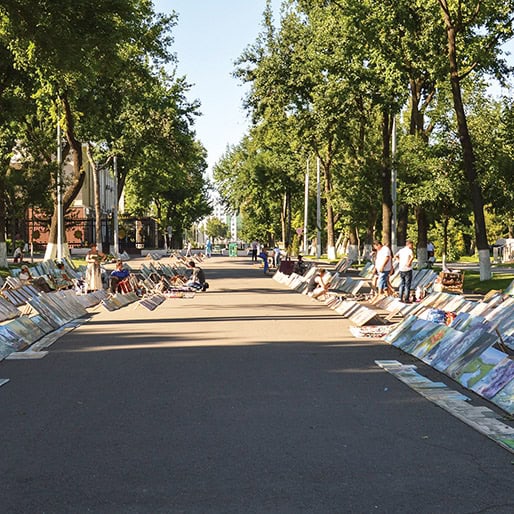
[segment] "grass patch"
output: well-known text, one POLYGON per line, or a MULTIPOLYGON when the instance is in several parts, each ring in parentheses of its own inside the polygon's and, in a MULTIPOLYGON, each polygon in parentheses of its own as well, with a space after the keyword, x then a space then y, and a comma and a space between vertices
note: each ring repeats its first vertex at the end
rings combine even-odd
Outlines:
POLYGON ((491 290, 505 290, 514 279, 514 274, 499 273, 495 274, 493 272, 493 278, 486 281, 480 281, 480 273, 477 271, 465 271, 464 276, 464 290, 470 292, 485 294, 491 290))

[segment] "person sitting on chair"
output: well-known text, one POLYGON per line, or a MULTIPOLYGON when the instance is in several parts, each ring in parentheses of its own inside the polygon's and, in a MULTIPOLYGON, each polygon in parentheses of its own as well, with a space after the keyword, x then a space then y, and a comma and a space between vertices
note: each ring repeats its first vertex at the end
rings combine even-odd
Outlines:
POLYGON ((111 293, 115 294, 118 291, 120 284, 128 278, 130 274, 129 270, 123 267, 123 263, 120 259, 116 263, 116 268, 111 272, 110 277, 110 287, 111 293))
POLYGON ((53 280, 55 284, 57 289, 67 289, 73 287, 74 284, 72 279, 67 275, 64 264, 63 262, 56 262, 56 268, 53 274, 53 280))
POLYGON ((294 270, 293 271, 299 275, 303 276, 306 270, 306 265, 303 259, 302 255, 298 255, 297 261, 294 266, 294 270))

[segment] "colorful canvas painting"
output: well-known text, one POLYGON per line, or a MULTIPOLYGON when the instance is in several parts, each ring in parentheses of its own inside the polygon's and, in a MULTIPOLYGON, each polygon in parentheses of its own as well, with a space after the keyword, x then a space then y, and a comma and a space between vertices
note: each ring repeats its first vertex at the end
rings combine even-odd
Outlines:
POLYGON ((478 394, 488 399, 490 399, 496 395, 500 390, 514 378, 514 362, 508 358, 505 358, 499 363, 486 375, 471 388, 474 391, 478 394))
POLYGON ((500 390, 496 395, 492 397, 491 401, 510 414, 514 414, 514 378, 500 390))
POLYGON ((425 320, 418 318, 416 318, 413 323, 412 323, 403 330, 398 335, 395 339, 392 344, 397 347, 401 348, 411 342, 414 335, 418 333, 422 328, 427 326, 431 326, 431 323, 425 320))
POLYGON ((412 325, 411 329, 402 335, 403 339, 397 346, 407 353, 412 353, 414 348, 422 341, 429 337, 434 332, 438 330, 442 325, 432 322, 423 320, 420 320, 412 325))
POLYGON ((433 359, 431 365, 440 371, 445 372, 447 368, 476 343, 482 337, 486 334, 485 330, 475 330, 464 332, 463 336, 452 344, 448 344, 442 345, 442 342, 434 348, 436 354, 433 359))
POLYGON ((435 330, 422 339, 418 343, 412 350, 411 354, 421 359, 440 342, 451 329, 444 325, 438 325, 435 330))
POLYGON ((477 357, 469 362, 457 373, 455 378, 466 388, 470 389, 485 376, 499 363, 506 357, 506 354, 492 347, 489 347, 477 357))
POLYGON ((454 345, 457 344, 460 339, 464 337, 464 333, 458 330, 448 327, 448 330, 446 330, 441 340, 427 352, 421 358, 424 362, 432 366, 432 364, 442 353, 446 351, 454 345))
POLYGON ((384 339, 384 341, 392 344, 401 333, 401 332, 405 330, 415 322, 418 318, 414 315, 410 315, 392 329, 384 339))
POLYGON ((0 361, 15 351, 15 348, 11 345, 4 341, 0 341, 0 361))
POLYGON ((477 357, 484 351, 491 346, 498 340, 498 336, 493 333, 478 330, 467 335, 474 341, 464 351, 460 352, 460 355, 446 368, 445 373, 455 379, 459 371, 470 362, 477 357))
POLYGON ((31 320, 35 323, 44 334, 47 334, 55 330, 54 329, 41 315, 33 315, 35 316, 31 316, 31 320))

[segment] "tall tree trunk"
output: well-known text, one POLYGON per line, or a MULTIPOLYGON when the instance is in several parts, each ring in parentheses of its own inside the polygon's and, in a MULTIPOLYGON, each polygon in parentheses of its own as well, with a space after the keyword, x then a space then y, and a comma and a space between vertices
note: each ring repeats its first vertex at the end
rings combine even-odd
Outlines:
POLYGON ((390 147, 392 124, 392 117, 389 112, 384 110, 383 114, 382 133, 382 243, 385 245, 391 245, 391 231, 392 209, 391 182, 391 160, 390 147))
POLYGON ((286 191, 285 193, 284 191, 281 213, 281 222, 282 240, 285 246, 287 247, 288 242, 287 237, 288 239, 287 226, 287 204, 288 200, 286 191))
POLYGON ((491 268, 490 255, 484 213, 482 192, 476 172, 474 151, 468 127, 462 96, 459 73, 456 42, 457 30, 451 18, 446 0, 439 0, 446 28, 448 44, 448 54, 450 69, 450 79, 454 108, 457 119, 459 137, 463 153, 463 162, 464 170, 469 186, 474 216, 475 238, 479 256, 480 268, 480 281, 491 279, 491 268))
POLYGON ((2 169, 3 173, 0 177, 0 268, 8 268, 7 250, 7 246, 5 238, 6 226, 6 205, 5 176, 5 171, 8 167, 10 159, 2 161, 2 169))
POLYGON ((100 252, 103 252, 102 223, 102 215, 100 193, 100 183, 99 170, 94 160, 92 153, 90 144, 88 142, 87 147, 87 156, 91 169, 93 180, 94 203, 95 213, 95 242, 100 252))
POLYGON ((418 230, 417 235, 417 254, 418 268, 423 268, 426 266, 428 259, 427 251, 428 235, 428 224, 426 212, 422 206, 418 206, 415 211, 418 230))
POLYGON ((322 162, 324 177, 324 188, 326 207, 326 220, 327 242, 327 255, 329 259, 336 259, 335 242, 334 219, 334 215, 332 203, 332 195, 331 158, 326 159, 328 160, 322 162))
MULTIPOLYGON (((70 185, 65 191, 63 195, 63 209, 64 215, 71 206, 81 189, 84 182, 85 174, 83 167, 83 160, 81 144, 75 137, 73 114, 66 94, 63 94, 59 101, 64 108, 65 120, 65 137, 71 153, 73 166, 73 175, 71 178, 70 185)), ((58 217, 57 208, 57 201, 55 201, 54 212, 52 216, 49 234, 48 245, 45 255, 45 259, 54 259, 56 256, 57 232, 57 221, 58 217)))
POLYGON ((442 264, 443 270, 446 269, 446 265, 448 256, 448 229, 449 219, 447 215, 443 215, 443 239, 442 260, 442 264))
POLYGON ((404 247, 406 243, 407 238, 408 220, 408 205, 404 204, 400 204, 398 207, 398 212, 397 235, 397 241, 398 247, 404 247))
POLYGON ((357 231, 357 227, 352 225, 349 229, 349 235, 348 233, 349 243, 347 253, 348 258, 355 262, 359 261, 359 251, 357 231))

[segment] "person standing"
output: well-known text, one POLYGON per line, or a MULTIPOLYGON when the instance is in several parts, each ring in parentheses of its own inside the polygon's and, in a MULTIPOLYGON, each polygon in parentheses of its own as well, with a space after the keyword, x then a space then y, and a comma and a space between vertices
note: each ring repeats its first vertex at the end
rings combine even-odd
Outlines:
POLYGON ((384 245, 379 241, 375 239, 373 245, 376 250, 376 254, 375 267, 378 275, 377 286, 377 294, 387 294, 388 288, 388 279, 392 266, 392 255, 388 246, 384 245))
POLYGON ((427 242, 427 265, 430 269, 435 262, 435 247, 432 241, 427 242))
POLYGON ((24 257, 22 247, 20 244, 15 250, 13 256, 13 262, 16 263, 22 263, 24 257))
POLYGON ((209 259, 212 255, 212 243, 210 239, 207 239, 206 242, 206 255, 209 259))
POLYGON ((87 264, 85 280, 86 280, 86 287, 88 291, 94 291, 98 290, 103 289, 100 264, 105 258, 105 254, 98 251, 96 244, 92 244, 89 251, 86 255, 86 262, 87 264))
POLYGON ((258 257, 262 259, 263 261, 264 270, 264 274, 267 274, 269 267, 268 254, 265 249, 266 248, 261 248, 263 249, 259 252, 258 257))
POLYGON ((279 246, 277 245, 276 244, 273 250, 273 265, 278 268, 280 266, 281 256, 281 251, 279 246))
POLYGON ((258 248, 258 243, 255 239, 251 244, 251 256, 252 262, 257 262, 258 248))
POLYGON ((408 303, 410 302, 410 294, 413 270, 412 269, 412 264, 414 259, 413 244, 412 240, 406 240, 406 246, 401 249, 395 254, 395 259, 399 260, 400 283, 399 290, 399 298, 401 302, 408 303))

